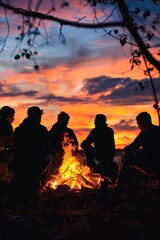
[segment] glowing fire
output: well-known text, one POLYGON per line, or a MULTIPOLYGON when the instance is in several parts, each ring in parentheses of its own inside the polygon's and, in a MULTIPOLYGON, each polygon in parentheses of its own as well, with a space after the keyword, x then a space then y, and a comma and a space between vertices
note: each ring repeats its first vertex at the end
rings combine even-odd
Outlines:
POLYGON ((70 189, 82 189, 82 187, 93 189, 99 189, 101 185, 101 182, 105 180, 103 178, 101 175, 92 173, 91 169, 87 166, 84 164, 80 163, 76 156, 72 156, 73 148, 74 147, 71 144, 64 146, 64 152, 65 152, 63 161, 58 173, 59 174, 53 175, 52 174, 50 178, 47 182, 45 186, 51 188, 56 189, 60 185, 66 185, 70 187, 70 189))

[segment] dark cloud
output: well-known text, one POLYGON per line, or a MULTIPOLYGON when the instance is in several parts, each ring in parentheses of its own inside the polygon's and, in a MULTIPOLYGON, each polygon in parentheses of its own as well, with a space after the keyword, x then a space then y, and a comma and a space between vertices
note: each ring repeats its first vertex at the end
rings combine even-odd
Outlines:
POLYGON ((150 93, 150 96, 143 96, 143 94, 141 95, 132 95, 128 96, 128 97, 124 95, 120 96, 119 97, 117 92, 117 96, 116 96, 112 98, 112 96, 108 96, 102 95, 99 97, 97 101, 101 101, 100 102, 113 104, 119 106, 124 106, 128 105, 129 106, 142 104, 146 104, 154 101, 153 97, 152 97, 150 93))
MULTIPOLYGON (((87 94, 93 96, 91 95, 97 94, 104 93, 99 96, 97 100, 102 101, 105 103, 115 104, 120 105, 127 105, 140 104, 145 104, 148 102, 154 101, 153 90, 150 82, 148 79, 144 79, 140 81, 131 79, 129 78, 113 78, 106 76, 102 76, 90 79, 85 79, 83 82, 83 86, 81 90, 87 92, 87 94), (106 93, 107 91, 111 93, 107 94, 106 93)), ((153 80, 156 91, 157 97, 159 94, 160 82, 158 78, 153 79, 153 80)))
MULTIPOLYGON (((85 79, 83 82, 83 86, 81 90, 87 92, 87 97, 83 98, 75 96, 66 97, 62 96, 57 96, 53 94, 37 96, 38 92, 33 90, 27 91, 20 91, 17 87, 4 84, 6 85, 0 84, 0 92, 1 96, 22 96, 20 95, 36 97, 38 99, 45 100, 50 103, 54 102, 75 104, 80 103, 85 104, 102 102, 107 105, 107 103, 121 106, 126 105, 135 105, 144 104, 152 102, 154 103, 153 93, 152 90, 151 85, 148 79, 144 79, 140 81, 136 80, 133 80, 129 78, 113 78, 106 76, 102 76, 89 79, 85 79), (96 99, 94 94, 99 94, 96 99), (107 95, 106 92, 110 92, 107 95)), ((157 79, 154 79, 154 85, 156 89, 157 94, 159 93, 158 89, 160 85, 158 77, 157 79)))
POLYGON ((135 120, 136 119, 132 119, 126 120, 123 119, 118 122, 118 123, 111 126, 112 128, 119 131, 119 130, 124 131, 122 130, 133 131, 137 130, 137 126, 133 125, 133 124, 135 120))
POLYGON ((101 77, 97 77, 83 80, 83 83, 82 81, 83 86, 81 90, 86 92, 90 95, 91 95, 107 91, 107 90, 111 90, 115 87, 120 84, 123 86, 125 86, 130 80, 129 78, 123 79, 125 78, 112 78, 108 76, 99 76, 101 77))
POLYGON ((67 98, 69 97, 57 96, 53 95, 55 94, 50 94, 43 96, 37 98, 43 99, 47 101, 47 103, 50 103, 58 101, 59 102, 74 103, 80 103, 81 101, 81 104, 84 100, 74 96, 67 98))
POLYGON ((36 96, 38 92, 33 90, 23 91, 22 91, 18 88, 14 86, 6 84, 3 84, 1 81, 0 83, 0 96, 6 97, 10 97, 25 96, 32 97, 36 96))

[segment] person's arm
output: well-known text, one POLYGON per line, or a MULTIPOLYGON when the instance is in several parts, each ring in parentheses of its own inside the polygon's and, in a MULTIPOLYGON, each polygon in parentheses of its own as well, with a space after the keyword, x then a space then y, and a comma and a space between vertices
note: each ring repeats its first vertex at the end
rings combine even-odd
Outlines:
POLYGON ((138 136, 136 137, 132 143, 125 147, 122 151, 123 154, 133 153, 139 150, 142 146, 143 132, 140 132, 138 136))
POLYGON ((114 133, 113 129, 112 128, 112 133, 111 142, 112 140, 111 144, 113 152, 113 158, 115 156, 116 152, 115 142, 114 133))
POLYGON ((81 148, 83 149, 92 144, 93 142, 94 144, 94 129, 92 130, 91 131, 88 136, 87 136, 85 140, 83 140, 81 144, 81 148))
POLYGON ((70 138, 72 141, 73 150, 72 153, 73 155, 77 155, 79 152, 79 144, 76 136, 73 130, 71 128, 70 130, 70 134, 69 132, 70 138))
POLYGON ((46 155, 50 154, 51 150, 49 137, 49 133, 46 127, 44 127, 43 130, 43 144, 42 144, 44 148, 44 152, 46 155))
POLYGON ((0 146, 3 146, 5 148, 13 149, 13 129, 11 125, 7 124, 3 125, 5 126, 1 126, 0 133, 1 131, 0 142, 0 146))

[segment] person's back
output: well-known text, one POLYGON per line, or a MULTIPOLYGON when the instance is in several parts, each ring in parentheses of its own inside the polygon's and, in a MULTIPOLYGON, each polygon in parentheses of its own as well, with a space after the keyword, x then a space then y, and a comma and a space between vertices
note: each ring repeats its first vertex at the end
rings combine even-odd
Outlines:
POLYGON ((8 106, 3 106, 0 110, 0 180, 9 182, 13 175, 11 170, 9 169, 12 163, 14 157, 13 146, 13 129, 12 125, 11 125, 14 120, 14 118, 15 110, 12 108, 8 106))
POLYGON ((156 169, 158 165, 159 163, 160 165, 160 127, 152 124, 148 127, 142 128, 141 131, 135 139, 131 144, 125 147, 125 152, 126 150, 127 154, 134 154, 141 155, 139 156, 143 159, 145 159, 145 161, 143 165, 144 168, 149 168, 156 169))
POLYGON ((156 155, 160 153, 160 127, 158 126, 151 125, 153 126, 149 129, 145 130, 144 129, 141 133, 143 148, 145 154, 148 155, 148 154, 152 156, 156 155))
POLYGON ((39 124, 36 124, 28 119, 25 119, 15 130, 14 136, 15 154, 17 165, 16 171, 25 172, 29 174, 35 171, 39 171, 37 167, 40 167, 41 159, 45 159, 44 158, 49 152, 50 151, 49 146, 49 142, 46 129, 45 127, 39 124))
POLYGON ((28 109, 28 117, 23 120, 23 121, 15 130, 13 138, 14 142, 15 157, 14 164, 14 170, 16 174, 18 181, 23 180, 27 182, 32 181, 37 181, 37 184, 40 184, 39 177, 45 170, 49 163, 49 159, 48 159, 50 152, 50 146, 49 141, 48 132, 46 127, 40 124, 41 120, 41 115, 44 113, 37 106, 33 106, 28 109))
POLYGON ((137 115, 136 120, 137 120, 137 124, 140 130, 140 132, 133 142, 126 146, 122 151, 122 156, 120 161, 118 174, 115 186, 118 186, 125 183, 126 182, 130 179, 130 174, 129 167, 130 165, 134 165, 138 167, 143 169, 145 171, 152 171, 159 175, 160 177, 160 127, 152 124, 151 115, 147 112, 141 112, 141 113, 137 115))
POLYGON ((76 136, 73 130, 67 126, 70 118, 68 114, 64 112, 62 112, 58 115, 58 119, 57 121, 52 127, 49 131, 49 136, 51 148, 51 152, 53 161, 53 167, 51 167, 51 171, 57 172, 57 171, 61 165, 63 160, 64 152, 63 143, 64 145, 65 136, 67 139, 66 144, 70 144, 72 145, 74 150, 73 153, 73 154, 77 154, 78 152, 78 141, 76 136))
POLYGON ((116 153, 114 137, 114 133, 113 129, 107 126, 106 121, 106 116, 102 114, 97 114, 95 118, 95 128, 91 130, 91 131, 87 137, 81 144, 82 149, 84 150, 87 158, 88 164, 96 173, 96 171, 104 175, 109 176, 113 175, 113 159, 116 153), (96 165, 94 159, 98 161, 98 165, 96 165))
POLYGON ((93 135, 93 143, 98 157, 99 156, 104 156, 105 158, 108 157, 108 159, 113 158, 115 154, 115 149, 114 138, 113 136, 114 134, 112 129, 106 126, 101 126, 103 127, 97 127, 91 131, 91 135, 93 135))

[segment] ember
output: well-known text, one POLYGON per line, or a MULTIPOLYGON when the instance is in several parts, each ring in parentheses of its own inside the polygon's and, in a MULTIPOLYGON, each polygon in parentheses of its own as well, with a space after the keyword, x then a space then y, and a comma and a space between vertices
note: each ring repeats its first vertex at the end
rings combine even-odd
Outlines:
POLYGON ((77 156, 72 156, 72 153, 74 149, 74 146, 72 146, 71 142, 69 142, 67 138, 65 138, 63 146, 65 152, 63 161, 58 173, 59 174, 53 175, 52 174, 50 178, 47 182, 45 186, 56 190, 59 185, 66 185, 70 187, 70 189, 82 189, 83 187, 93 189, 99 189, 101 186, 101 182, 105 179, 99 174, 92 173, 91 169, 79 160, 77 156))

